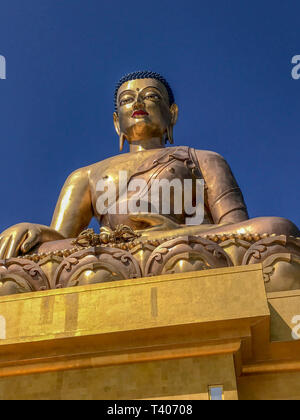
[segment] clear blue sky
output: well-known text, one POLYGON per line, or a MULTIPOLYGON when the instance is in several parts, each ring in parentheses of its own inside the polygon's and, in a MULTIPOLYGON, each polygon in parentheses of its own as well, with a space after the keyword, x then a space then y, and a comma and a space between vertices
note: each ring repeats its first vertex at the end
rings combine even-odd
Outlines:
POLYGON ((292 57, 300 52, 300 0, 206 0, 132 2, 91 0, 2 0, 0 10, 0 54, 5 56, 7 61, 7 80, 0 80, 1 182, 0 231, 16 223, 24 221, 49 224, 61 188, 67 176, 74 170, 118 153, 118 139, 114 131, 112 122, 114 85, 123 74, 134 70, 145 69, 161 72, 173 87, 181 115, 175 131, 175 143, 219 152, 227 159, 243 191, 251 216, 280 216, 288 218, 300 225, 299 167, 300 159, 300 81, 291 79, 292 57))

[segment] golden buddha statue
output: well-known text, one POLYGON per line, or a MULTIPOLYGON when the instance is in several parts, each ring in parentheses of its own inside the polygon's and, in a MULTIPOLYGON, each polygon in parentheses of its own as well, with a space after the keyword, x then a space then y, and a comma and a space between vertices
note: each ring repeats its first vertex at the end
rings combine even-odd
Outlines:
MULTIPOLYGON (((186 246, 209 249, 209 242, 219 248, 227 265, 248 264, 254 254, 249 253, 249 247, 264 241, 275 247, 282 254, 287 243, 294 242, 287 247, 291 254, 300 258, 299 230, 291 221, 282 218, 268 217, 249 219, 246 206, 241 192, 227 162, 219 154, 209 151, 198 150, 188 147, 165 147, 168 140, 173 145, 173 128, 177 121, 178 111, 171 88, 165 79, 157 73, 149 72, 136 72, 123 77, 116 87, 115 98, 114 126, 119 137, 121 152, 127 139, 131 152, 118 155, 92 165, 77 170, 69 176, 61 192, 50 227, 28 223, 22 223, 9 228, 0 235, 0 260, 6 261, 20 257, 38 262, 38 255, 56 254, 62 258, 69 256, 78 237, 84 240, 84 235, 79 236, 88 226, 94 216, 102 227, 98 242, 93 242, 90 230, 84 234, 92 240, 87 245, 100 247, 100 251, 109 245, 114 233, 122 226, 126 234, 120 236, 118 247, 125 252, 130 252, 138 242, 141 248, 146 244, 151 244, 151 252, 165 244, 184 237, 186 246), (160 196, 156 197, 159 209, 154 213, 150 211, 150 203, 143 202, 142 211, 100 212, 98 203, 104 191, 99 189, 99 180, 108 180, 115 185, 116 198, 108 204, 119 209, 138 193, 131 191, 125 197, 120 188, 120 174, 127 173, 127 181, 122 185, 128 186, 128 181, 141 180, 149 187, 151 181, 164 179, 171 183, 175 180, 204 180, 203 219, 198 225, 185 224, 188 216, 183 209, 181 213, 174 211, 175 201, 184 201, 184 196, 171 197, 170 214, 162 214, 160 196), (245 242, 243 255, 226 256, 224 242, 232 240, 245 242), (285 245, 281 242, 285 237, 285 245), (64 256, 61 251, 68 252, 64 256), (249 254, 245 260, 245 252, 249 254)), ((183 270, 210 268, 208 261, 190 255, 190 261, 199 262, 188 267, 189 261, 181 262, 183 270)), ((160 274, 158 269, 151 269, 144 255, 140 271, 134 276, 160 274), (148 272, 145 274, 145 264, 148 264, 148 272)), ((300 280, 299 267, 294 268, 288 288, 300 288, 300 280)), ((166 247, 171 256, 174 244, 170 248, 166 247)), ((172 270, 178 270, 178 260, 172 270)), ((75 284, 88 283, 86 276, 84 281, 75 284)), ((194 186, 189 193, 195 195, 194 186)), ((143 200, 141 190, 139 200, 143 200)), ((74 250, 80 252, 80 247, 74 250)), ((110 281, 116 277, 109 277, 110 281)))

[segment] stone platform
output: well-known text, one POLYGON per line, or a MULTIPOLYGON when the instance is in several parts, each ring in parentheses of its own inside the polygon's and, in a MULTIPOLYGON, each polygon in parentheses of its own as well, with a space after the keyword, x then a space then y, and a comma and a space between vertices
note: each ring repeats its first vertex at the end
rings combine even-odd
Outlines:
POLYGON ((65 240, 44 244, 34 253, 21 257, 0 261, 0 296, 57 289, 83 285, 118 281, 127 279, 144 278, 161 275, 183 274, 189 272, 243 266, 249 266, 260 263, 262 264, 266 292, 275 292, 300 289, 300 238, 288 237, 284 235, 252 235, 246 234, 195 236, 182 236, 160 240, 144 241, 140 239, 128 242, 124 241, 91 246, 89 244, 97 244, 100 235, 96 235, 88 230, 79 239, 76 243, 87 242, 84 246, 74 245, 74 240, 65 240), (44 248, 49 251, 43 253, 44 248))
POLYGON ((292 338, 293 321, 296 315, 300 315, 300 290, 266 293, 263 268, 261 264, 248 266, 230 267, 186 273, 179 273, 52 290, 0 297, 0 399, 209 399, 208 388, 217 385, 222 387, 224 399, 300 399, 300 342, 292 338))

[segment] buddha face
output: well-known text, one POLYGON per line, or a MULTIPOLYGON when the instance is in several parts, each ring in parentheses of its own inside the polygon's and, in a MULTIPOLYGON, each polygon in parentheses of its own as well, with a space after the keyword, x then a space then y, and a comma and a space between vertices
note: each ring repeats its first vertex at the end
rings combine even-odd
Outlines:
POLYGON ((130 143, 143 140, 146 141, 155 138, 159 138, 163 139, 168 128, 176 123, 178 110, 176 104, 170 105, 167 90, 163 84, 157 80, 149 79, 140 79, 129 81, 121 85, 118 91, 117 102, 117 112, 114 113, 114 122, 116 130, 119 135, 123 134, 130 143))

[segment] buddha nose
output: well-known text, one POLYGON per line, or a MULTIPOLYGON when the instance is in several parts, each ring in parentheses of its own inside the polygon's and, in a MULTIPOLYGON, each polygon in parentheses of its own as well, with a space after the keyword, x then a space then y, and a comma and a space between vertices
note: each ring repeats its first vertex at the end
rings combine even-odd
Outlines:
POLYGON ((134 110, 138 109, 141 110, 139 109, 144 109, 145 105, 144 104, 143 97, 139 95, 138 95, 135 102, 134 101, 133 108, 134 110))

